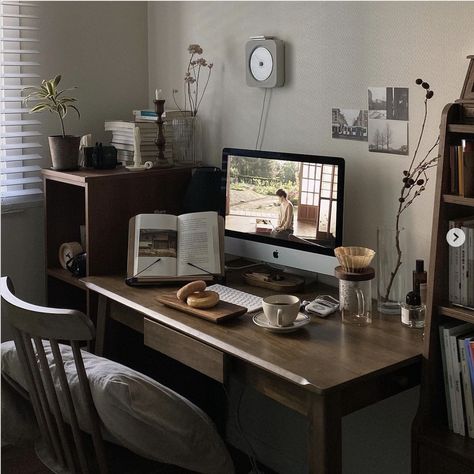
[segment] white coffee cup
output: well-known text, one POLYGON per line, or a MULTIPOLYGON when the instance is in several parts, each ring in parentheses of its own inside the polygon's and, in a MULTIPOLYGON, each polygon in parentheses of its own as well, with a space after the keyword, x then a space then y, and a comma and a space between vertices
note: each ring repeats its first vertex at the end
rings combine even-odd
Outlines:
POLYGON ((291 325, 297 318, 300 308, 301 303, 298 297, 291 295, 273 295, 263 299, 262 304, 263 311, 269 323, 274 326, 282 327, 291 325))

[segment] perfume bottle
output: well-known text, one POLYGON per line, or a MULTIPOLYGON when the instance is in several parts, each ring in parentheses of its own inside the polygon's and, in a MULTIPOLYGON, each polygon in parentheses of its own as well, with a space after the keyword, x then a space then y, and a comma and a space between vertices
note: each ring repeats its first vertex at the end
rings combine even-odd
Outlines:
POLYGON ((413 292, 420 294, 421 304, 426 304, 427 280, 427 273, 424 269, 424 261, 419 258, 416 262, 416 268, 413 272, 413 292))
POLYGON ((401 323, 405 326, 412 328, 424 328, 425 320, 426 306, 421 303, 421 299, 419 293, 414 291, 410 291, 406 297, 406 302, 401 304, 401 323))

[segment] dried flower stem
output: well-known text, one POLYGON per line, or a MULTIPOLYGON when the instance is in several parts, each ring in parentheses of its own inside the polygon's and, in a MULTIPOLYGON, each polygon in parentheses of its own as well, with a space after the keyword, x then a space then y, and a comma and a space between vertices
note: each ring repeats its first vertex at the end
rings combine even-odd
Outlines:
POLYGON ((213 65, 212 63, 208 63, 203 57, 195 58, 202 55, 203 51, 201 47, 197 44, 193 44, 188 47, 188 50, 190 56, 184 78, 184 86, 183 90, 184 94, 184 110, 179 106, 176 99, 177 89, 173 90, 173 100, 177 108, 184 116, 188 110, 194 118, 197 114, 208 85, 213 65), (200 93, 200 87, 201 73, 203 68, 207 69, 208 73, 203 90, 200 93))
POLYGON ((428 100, 433 96, 433 92, 429 90, 429 84, 417 80, 417 84, 424 84, 423 88, 428 90, 424 102, 424 115, 421 129, 417 144, 409 169, 403 172, 403 185, 400 191, 399 205, 395 221, 395 246, 397 254, 397 259, 394 267, 391 272, 389 281, 385 292, 384 299, 388 302, 395 278, 402 264, 402 253, 400 241, 400 235, 401 231, 400 224, 400 220, 403 213, 426 188, 429 178, 426 172, 429 169, 437 166, 439 155, 430 159, 431 152, 439 145, 439 136, 434 144, 428 151, 421 161, 415 166, 415 162, 417 157, 424 133, 428 114, 428 100))

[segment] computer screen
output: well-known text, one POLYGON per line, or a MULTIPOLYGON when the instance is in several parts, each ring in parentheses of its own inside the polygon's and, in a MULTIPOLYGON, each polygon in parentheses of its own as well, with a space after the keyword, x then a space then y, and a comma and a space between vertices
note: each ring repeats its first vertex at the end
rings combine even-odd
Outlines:
POLYGON ((222 200, 225 204, 225 222, 226 236, 236 239, 265 244, 275 249, 284 248, 324 255, 334 256, 333 250, 342 243, 344 171, 344 160, 340 158, 265 151, 234 149, 224 149, 222 166, 225 178, 222 200))

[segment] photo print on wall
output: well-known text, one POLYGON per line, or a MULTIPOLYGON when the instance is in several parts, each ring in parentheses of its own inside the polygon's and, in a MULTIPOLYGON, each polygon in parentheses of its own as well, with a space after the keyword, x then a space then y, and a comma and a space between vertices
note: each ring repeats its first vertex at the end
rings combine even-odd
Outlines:
POLYGON ((409 89, 400 87, 368 87, 369 144, 369 151, 373 152, 384 153, 408 155, 409 151, 408 129, 409 103, 408 94, 409 89))
POLYGON ((392 87, 370 87, 368 90, 368 97, 369 119, 375 119, 398 120, 408 121, 408 88, 392 87))
POLYGON ((368 111, 359 109, 350 109, 332 108, 332 138, 341 139, 363 141, 368 141, 368 111))
POLYGON ((406 155, 408 155, 408 122, 404 121, 390 120, 369 120, 369 151, 373 152, 406 155))

